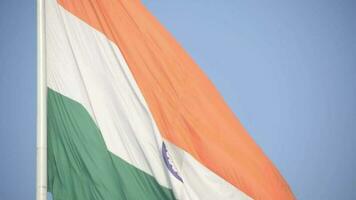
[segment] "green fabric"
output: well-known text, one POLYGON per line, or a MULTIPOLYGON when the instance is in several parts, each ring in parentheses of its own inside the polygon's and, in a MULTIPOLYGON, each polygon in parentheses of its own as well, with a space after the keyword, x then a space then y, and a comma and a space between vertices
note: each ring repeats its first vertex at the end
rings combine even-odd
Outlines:
POLYGON ((157 182, 153 177, 131 165, 108 151, 101 134, 95 123, 82 105, 48 88, 48 119, 48 191, 52 193, 54 200, 156 200, 175 199, 171 190, 160 185, 157 182))

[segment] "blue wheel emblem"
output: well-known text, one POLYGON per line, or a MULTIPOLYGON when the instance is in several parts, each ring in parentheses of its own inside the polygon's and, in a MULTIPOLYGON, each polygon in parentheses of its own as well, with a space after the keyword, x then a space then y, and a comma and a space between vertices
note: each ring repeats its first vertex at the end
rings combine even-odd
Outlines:
POLYGON ((183 180, 179 175, 177 169, 175 168, 173 163, 168 154, 168 151, 166 146, 164 142, 162 144, 162 154, 164 162, 169 172, 176 178, 180 181, 183 182, 183 180))

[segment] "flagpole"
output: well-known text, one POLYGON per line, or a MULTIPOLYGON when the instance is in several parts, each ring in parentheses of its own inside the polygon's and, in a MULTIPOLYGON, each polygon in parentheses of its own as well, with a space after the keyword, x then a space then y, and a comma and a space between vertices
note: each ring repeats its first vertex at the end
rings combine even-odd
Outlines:
POLYGON ((36 190, 36 200, 47 200, 47 95, 46 78, 45 59, 44 26, 44 0, 37 0, 37 144, 36 149, 37 165, 36 190))

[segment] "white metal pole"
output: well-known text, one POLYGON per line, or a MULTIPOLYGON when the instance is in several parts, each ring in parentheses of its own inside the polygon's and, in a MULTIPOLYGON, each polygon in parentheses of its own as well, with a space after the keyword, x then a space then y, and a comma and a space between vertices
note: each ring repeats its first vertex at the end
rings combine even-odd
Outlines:
POLYGON ((45 26, 44 3, 45 0, 37 0, 37 148, 36 146, 37 162, 36 193, 36 200, 47 200, 47 91, 46 80, 45 57, 45 45, 44 41, 45 35, 44 36, 45 29, 44 24, 45 26))

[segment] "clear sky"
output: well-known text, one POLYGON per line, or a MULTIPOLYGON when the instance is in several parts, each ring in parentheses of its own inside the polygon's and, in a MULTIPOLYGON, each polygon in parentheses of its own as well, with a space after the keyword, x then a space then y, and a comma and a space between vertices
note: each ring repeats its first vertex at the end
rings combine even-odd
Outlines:
MULTIPOLYGON (((232 109, 240 119, 255 140, 276 165, 290 185, 297 198, 303 200, 334 199, 349 200, 356 199, 356 21, 356 1, 352 0, 333 1, 329 0, 273 0, 269 1, 245 0, 168 0, 164 1, 144 0, 145 4, 187 50, 216 85, 232 109)), ((0 0, 0 180, 0 199, 35 199, 35 149, 36 63, 35 2, 27 0, 0 0)))

